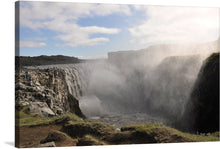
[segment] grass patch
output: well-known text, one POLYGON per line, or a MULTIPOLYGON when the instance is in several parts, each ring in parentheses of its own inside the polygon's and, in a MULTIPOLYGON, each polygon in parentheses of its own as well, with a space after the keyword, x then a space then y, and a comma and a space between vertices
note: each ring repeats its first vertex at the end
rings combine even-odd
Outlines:
POLYGON ((69 124, 64 125, 62 131, 66 133, 73 138, 82 137, 86 135, 91 135, 95 136, 99 138, 105 135, 107 135, 116 132, 116 128, 112 126, 104 124, 105 123, 99 122, 88 122, 90 121, 76 122, 70 121, 69 124))
POLYGON ((122 127, 120 132, 117 132, 115 127, 105 124, 101 122, 91 121, 86 121, 72 113, 68 113, 60 116, 50 117, 52 118, 45 117, 41 117, 37 115, 30 115, 26 107, 20 110, 16 110, 16 126, 33 126, 53 124, 64 124, 62 130, 65 133, 57 132, 61 135, 69 136, 73 139, 77 139, 82 138, 80 143, 92 143, 90 142, 104 144, 104 143, 99 141, 101 140, 111 144, 121 144, 144 143, 149 143, 182 142, 196 142, 215 141, 219 141, 219 132, 204 134, 195 134, 185 133, 169 127, 159 124, 152 124, 134 125, 130 125, 122 127))
POLYGON ((131 125, 123 127, 121 129, 122 133, 124 131, 143 132, 145 132, 148 134, 153 135, 157 138, 156 139, 160 138, 160 140, 168 140, 172 141, 172 137, 173 139, 177 138, 181 140, 180 138, 182 138, 184 140, 191 140, 197 142, 214 141, 219 141, 219 132, 204 134, 195 134, 185 133, 180 131, 173 128, 168 127, 163 125, 156 125, 149 124, 145 125, 131 125))
POLYGON ((78 139, 77 147, 78 146, 84 146, 99 145, 108 145, 106 143, 93 136, 89 135, 87 135, 83 137, 78 139))
POLYGON ((214 53, 206 59, 206 62, 211 63, 219 63, 219 53, 214 53))
POLYGON ((174 130, 177 132, 174 132, 178 135, 181 135, 187 138, 189 138, 197 142, 201 142, 212 141, 219 141, 219 139, 220 141, 219 136, 215 135, 220 132, 213 133, 203 134, 196 134, 184 133, 177 130, 174 130))
POLYGON ((17 111, 16 109, 15 118, 15 125, 18 126, 30 126, 41 125, 45 125, 54 123, 58 123, 59 121, 60 120, 65 119, 65 118, 73 122, 82 122, 83 120, 79 117, 74 114, 70 113, 65 114, 60 116, 48 117, 43 117, 36 115, 29 114, 27 111, 29 111, 25 108, 21 109, 23 110, 17 111))
POLYGON ((60 142, 68 140, 76 141, 77 139, 74 140, 69 136, 67 134, 57 130, 52 130, 54 131, 49 132, 48 136, 44 139, 39 142, 41 143, 52 142, 52 141, 56 142, 60 142))

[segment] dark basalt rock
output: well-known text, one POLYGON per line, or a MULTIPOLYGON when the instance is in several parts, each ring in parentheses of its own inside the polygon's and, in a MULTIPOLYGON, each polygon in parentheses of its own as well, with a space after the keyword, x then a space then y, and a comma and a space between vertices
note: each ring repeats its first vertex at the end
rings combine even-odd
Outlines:
POLYGON ((182 124, 183 129, 193 132, 205 133, 219 131, 219 53, 215 53, 206 59, 201 69, 197 79, 195 83, 188 102, 186 106, 186 109, 184 114, 183 119, 184 124, 182 124))
POLYGON ((74 95, 73 97, 69 92, 68 95, 68 101, 71 114, 72 113, 74 113, 80 117, 85 118, 87 118, 85 116, 82 112, 79 106, 79 102, 75 97, 74 99, 74 95))

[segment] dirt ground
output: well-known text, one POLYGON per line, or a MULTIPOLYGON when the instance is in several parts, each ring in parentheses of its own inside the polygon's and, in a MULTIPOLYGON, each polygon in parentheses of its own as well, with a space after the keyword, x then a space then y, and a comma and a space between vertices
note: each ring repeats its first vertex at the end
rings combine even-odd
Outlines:
POLYGON ((22 147, 20 148, 27 147, 35 147, 39 145, 41 140, 46 138, 49 132, 53 131, 54 130, 60 130, 62 127, 62 125, 47 125, 45 126, 40 126, 30 127, 26 126, 20 127, 17 129, 16 127, 16 135, 17 135, 16 139, 20 140, 18 141, 16 141, 16 147, 22 147))

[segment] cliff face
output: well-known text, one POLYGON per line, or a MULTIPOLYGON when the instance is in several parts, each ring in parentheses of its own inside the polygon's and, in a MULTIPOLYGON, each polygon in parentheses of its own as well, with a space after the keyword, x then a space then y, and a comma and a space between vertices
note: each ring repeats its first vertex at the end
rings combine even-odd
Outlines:
POLYGON ((16 83, 15 87, 16 93, 16 107, 22 107, 26 106, 31 113, 36 114, 42 116, 49 116, 60 115, 69 112, 74 113, 79 116, 84 117, 79 107, 78 101, 76 97, 70 94, 67 83, 66 84, 65 71, 63 70, 53 68, 55 69, 41 69, 43 70, 30 69, 16 74, 16 83))
POLYGON ((190 131, 207 133, 205 132, 212 132, 219 131, 219 53, 215 53, 206 59, 201 69, 197 79, 195 83, 188 102, 186 105, 183 122, 186 123, 184 127, 189 129, 188 130, 190 131))

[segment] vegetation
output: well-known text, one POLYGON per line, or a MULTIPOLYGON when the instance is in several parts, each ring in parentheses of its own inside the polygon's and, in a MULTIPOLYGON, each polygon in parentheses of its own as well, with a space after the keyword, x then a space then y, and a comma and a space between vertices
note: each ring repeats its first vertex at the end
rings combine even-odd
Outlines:
POLYGON ((68 134, 69 135, 74 138, 78 137, 82 137, 89 134, 100 138, 101 137, 115 132, 116 130, 113 126, 107 125, 101 122, 88 122, 90 121, 76 122, 77 121, 73 122, 71 121, 66 125, 64 125, 62 131, 68 134))
POLYGON ((77 122, 75 121, 79 122, 83 121, 82 119, 74 114, 70 113, 66 113, 66 114, 60 116, 50 117, 42 117, 37 115, 29 114, 27 108, 28 107, 25 107, 21 110, 20 111, 16 110, 15 115, 15 125, 18 126, 30 126, 43 125, 54 124, 58 124, 64 122, 70 121, 77 122))
POLYGON ((42 56, 33 57, 17 56, 15 57, 15 61, 16 67, 14 68, 21 68, 23 66, 31 66, 44 65, 61 64, 62 64, 79 63, 85 61, 80 59, 79 59, 75 57, 64 56, 62 55, 56 55, 52 56, 40 55, 42 56))
POLYGON ((93 136, 89 135, 87 135, 83 137, 78 139, 78 141, 76 145, 79 146, 86 146, 91 145, 89 146, 94 145, 108 145, 106 143, 98 139, 93 136))
MULTIPOLYGON (((169 139, 169 138, 173 138, 174 139, 176 137, 177 140, 181 138, 184 140, 192 142, 196 142, 213 141, 219 141, 219 132, 204 134, 195 134, 185 133, 180 131, 173 128, 168 127, 163 125, 154 125, 149 124, 145 125, 134 125, 122 127, 121 130, 122 132, 127 131, 145 132, 150 135, 154 136, 158 139, 159 143, 160 141, 162 142, 169 139), (163 132, 167 132, 165 134, 165 136, 163 132)), ((176 140, 172 140, 174 141, 176 140)), ((180 142, 182 142, 181 140, 180 142)))
POLYGON ((219 63, 219 53, 214 53, 206 59, 206 62, 211 63, 219 63))
MULTIPOLYGON (((99 122, 84 120, 74 114, 68 113, 61 116, 57 116, 50 118, 42 117, 35 115, 31 115, 25 106, 21 110, 16 112, 16 117, 19 116, 20 120, 18 121, 17 126, 22 126, 22 128, 33 129, 37 129, 37 132, 41 133, 42 126, 43 127, 60 126, 56 129, 48 132, 46 136, 41 136, 36 144, 49 142, 54 141, 57 146, 75 146, 98 145, 104 145, 129 144, 135 144, 158 143, 196 142, 213 141, 219 141, 219 132, 203 134, 196 134, 184 133, 178 130, 160 124, 156 124, 130 125, 122 127, 120 131, 117 131, 115 127, 99 122)), ((24 136, 20 135, 20 137, 27 137, 29 136, 24 136)), ((24 145, 23 145, 23 147, 29 147, 24 145)))
POLYGON ((76 146, 76 144, 78 141, 78 139, 74 139, 67 135, 67 134, 57 130, 52 130, 54 131, 49 132, 48 136, 44 139, 40 141, 41 145, 43 143, 52 142, 52 141, 56 142, 56 146, 76 146))

